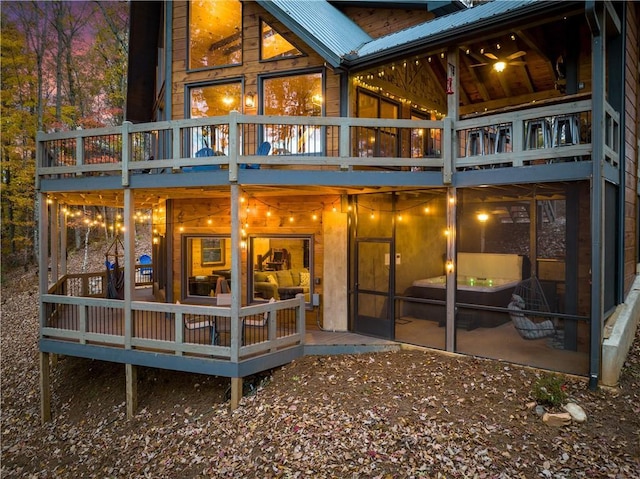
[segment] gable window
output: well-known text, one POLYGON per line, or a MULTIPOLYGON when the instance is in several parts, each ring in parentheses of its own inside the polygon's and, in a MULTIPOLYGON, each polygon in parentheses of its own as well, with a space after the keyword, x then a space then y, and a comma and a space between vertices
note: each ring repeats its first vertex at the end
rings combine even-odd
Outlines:
POLYGON ((238 0, 194 0, 189 3, 189 69, 198 69, 242 64, 242 3, 238 0))
POLYGON ((271 26, 266 21, 261 21, 261 29, 260 60, 268 60, 301 56, 303 54, 271 26))
MULTIPOLYGON (((265 115, 278 115, 304 117, 323 116, 323 76, 321 72, 290 76, 269 78, 263 80, 263 111, 265 115)), ((271 142, 273 154, 306 154, 321 153, 323 148, 321 130, 319 126, 299 124, 301 125, 265 125, 265 140, 271 142)))
MULTIPOLYGON (((191 118, 200 118, 227 115, 231 110, 241 110, 241 100, 242 84, 238 81, 231 83, 217 84, 189 87, 189 114, 191 118)), ((194 153, 206 149, 212 149, 215 155, 226 155, 228 151, 228 124, 221 124, 207 127, 191 129, 191 148, 194 153)))

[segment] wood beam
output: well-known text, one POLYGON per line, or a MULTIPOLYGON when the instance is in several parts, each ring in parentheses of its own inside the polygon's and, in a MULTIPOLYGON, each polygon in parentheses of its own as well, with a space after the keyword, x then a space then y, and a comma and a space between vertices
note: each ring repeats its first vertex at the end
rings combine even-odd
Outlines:
POLYGON ((242 397, 243 381, 243 377, 231 377, 231 402, 230 406, 231 410, 235 410, 239 407, 239 403, 242 397))
POLYGON ((49 353, 43 352, 39 352, 40 374, 40 385, 41 399, 40 403, 41 419, 41 423, 44 424, 51 421, 51 397, 50 372, 49 353))
MULTIPOLYGON (((483 81, 479 78, 475 71, 475 69, 471 67, 471 63, 467 55, 459 55, 460 58, 465 65, 468 70, 470 75, 478 90, 482 99, 486 102, 492 100, 485 86, 483 81)), ((466 101, 463 105, 469 105, 468 96, 466 101)))
POLYGON ((516 33, 520 38, 527 46, 530 49, 542 57, 545 61, 545 65, 547 69, 547 72, 550 78, 556 78, 556 74, 554 66, 555 59, 551 59, 538 47, 538 43, 526 32, 522 30, 518 30, 516 33))
POLYGON ((126 382, 126 410, 127 418, 130 419, 134 417, 136 413, 138 405, 137 388, 137 367, 132 364, 125 364, 126 382))

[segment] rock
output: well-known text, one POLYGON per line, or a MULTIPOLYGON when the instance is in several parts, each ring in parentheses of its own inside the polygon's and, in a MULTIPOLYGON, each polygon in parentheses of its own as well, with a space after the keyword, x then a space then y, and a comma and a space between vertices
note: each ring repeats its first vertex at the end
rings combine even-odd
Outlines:
POLYGON ((535 413, 539 416, 543 416, 546 412, 545 408, 544 407, 540 405, 536 405, 535 408, 535 413))
POLYGON ((570 414, 565 412, 566 413, 545 413, 542 418, 544 423, 550 426, 555 427, 561 427, 567 425, 571 423, 572 418, 570 414))
POLYGON ((582 423, 586 421, 587 417, 585 411, 578 404, 571 402, 566 404, 563 408, 566 412, 570 414, 571 418, 578 423, 582 423))

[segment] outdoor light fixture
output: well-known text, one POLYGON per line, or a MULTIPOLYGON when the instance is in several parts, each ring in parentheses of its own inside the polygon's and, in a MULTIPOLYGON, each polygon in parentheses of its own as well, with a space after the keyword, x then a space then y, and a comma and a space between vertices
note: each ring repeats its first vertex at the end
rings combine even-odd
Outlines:
POLYGON ((255 108, 255 98, 256 94, 252 92, 250 92, 245 95, 245 107, 250 109, 255 108))
POLYGON ((500 72, 504 71, 506 67, 506 63, 503 61, 497 61, 493 66, 493 67, 496 72, 500 72))
POLYGON ((481 212, 477 214, 477 218, 481 223, 485 223, 488 220, 489 216, 488 214, 484 212, 481 212))

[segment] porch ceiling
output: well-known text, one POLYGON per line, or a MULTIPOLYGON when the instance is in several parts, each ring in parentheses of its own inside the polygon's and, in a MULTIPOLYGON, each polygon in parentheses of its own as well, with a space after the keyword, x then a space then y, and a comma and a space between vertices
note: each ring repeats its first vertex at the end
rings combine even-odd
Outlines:
MULTIPOLYGON (((385 187, 358 187, 294 186, 290 187, 268 186, 241 186, 242 191, 249 196, 257 198, 264 197, 286 196, 325 195, 329 196, 370 193, 382 193, 388 191, 397 191, 397 188, 385 187)), ((229 198, 230 192, 228 188, 157 188, 153 189, 135 189, 135 207, 139 209, 151 208, 161 201, 172 199, 192 199, 229 198)), ((120 190, 104 190, 100 191, 75 191, 51 193, 51 197, 55 198, 60 203, 71 206, 100 206, 120 208, 124 208, 124 192, 120 190)))
MULTIPOLYGON (((493 29, 469 34, 457 39, 455 44, 459 49, 458 86, 454 85, 459 96, 459 112, 461 116, 489 112, 498 112, 502 109, 561 97, 566 94, 586 93, 590 91, 591 50, 589 29, 579 5, 569 2, 566 10, 552 13, 555 17, 528 19, 528 23, 495 26, 493 29), (499 72, 493 67, 499 59, 505 62, 504 70, 499 72)), ((420 107, 445 113, 448 78, 451 74, 446 52, 453 44, 434 41, 406 50, 406 57, 388 57, 354 73, 376 90, 383 91, 396 98, 407 98, 420 107), (421 75, 420 68, 426 69, 429 73, 421 75), (404 65, 406 70, 400 69, 397 65, 404 65)))
MULTIPOLYGON (((242 192, 253 198, 263 198, 283 196, 327 196, 377 194, 389 192, 403 193, 410 196, 414 194, 424 195, 426 190, 440 190, 440 188, 428 187, 423 188, 363 187, 354 187, 296 186, 290 187, 268 186, 241 186, 242 192)), ((494 202, 528 200, 535 198, 552 200, 565 197, 565 183, 546 183, 535 185, 517 185, 485 186, 466 188, 465 202, 494 202)), ((140 189, 135 191, 135 209, 151 209, 161 201, 173 199, 195 199, 228 198, 230 194, 229 189, 223 188, 159 188, 155 189, 140 189)), ((124 192, 119 190, 57 192, 51 194, 58 202, 70 206, 101 206, 119 208, 124 208, 124 192)))

